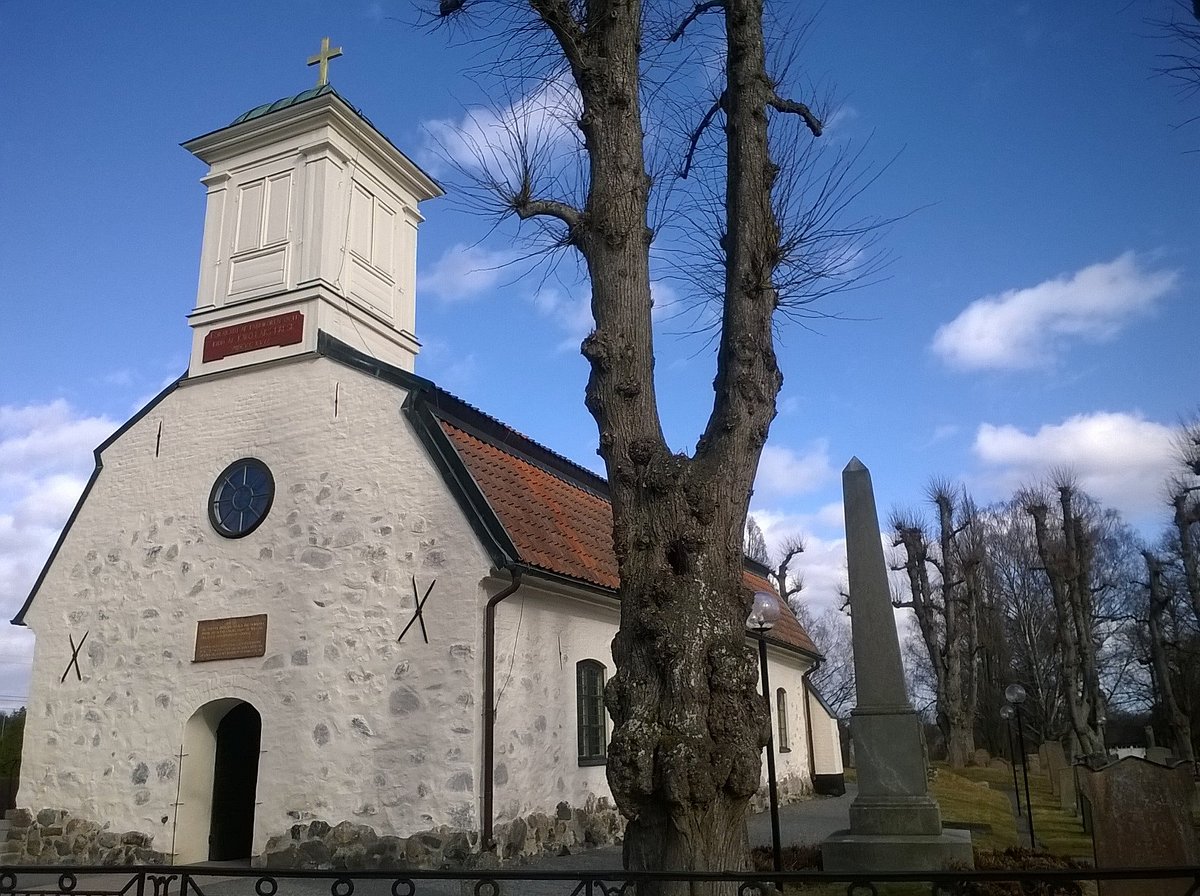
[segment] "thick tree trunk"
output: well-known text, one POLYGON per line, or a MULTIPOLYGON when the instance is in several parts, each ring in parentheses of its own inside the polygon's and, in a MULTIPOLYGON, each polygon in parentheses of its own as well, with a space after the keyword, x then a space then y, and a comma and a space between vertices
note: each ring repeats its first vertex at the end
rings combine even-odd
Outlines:
MULTIPOLYGON (((591 370, 585 399, 599 429, 599 450, 608 472, 614 522, 614 544, 621 580, 621 626, 612 646, 616 669, 604 697, 615 724, 606 767, 615 800, 628 819, 624 861, 629 869, 713 870, 745 868, 748 856, 745 823, 748 799, 759 787, 761 751, 769 735, 769 718, 756 688, 757 665, 743 628, 750 603, 742 582, 742 536, 753 479, 782 381, 774 356, 771 320, 777 301, 771 277, 779 255, 779 232, 770 201, 775 169, 768 156, 766 116, 772 89, 766 75, 760 1, 730 0, 725 4, 729 79, 725 105, 728 160, 725 290, 712 415, 693 459, 671 453, 662 434, 654 390, 649 256, 648 193, 639 98, 640 6, 636 0, 590 0, 580 21, 565 0, 531 0, 534 9, 557 37, 578 86, 583 108, 579 121, 589 164, 587 201, 577 215, 558 211, 588 266, 595 328, 582 345, 591 370)), ((732 887, 640 886, 639 893, 729 891, 732 887)), ((544 213, 548 205, 528 202, 524 213, 544 213)))

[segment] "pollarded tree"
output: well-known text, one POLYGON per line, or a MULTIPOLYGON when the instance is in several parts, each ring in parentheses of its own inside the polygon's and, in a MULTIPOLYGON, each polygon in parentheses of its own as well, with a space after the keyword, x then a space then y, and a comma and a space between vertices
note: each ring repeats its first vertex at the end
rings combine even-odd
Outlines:
POLYGON ((1188 761, 1194 761, 1190 718, 1177 697, 1177 684, 1180 677, 1177 666, 1171 661, 1175 652, 1171 637, 1173 626, 1170 620, 1172 599, 1171 590, 1166 581, 1163 562, 1154 552, 1147 550, 1143 552, 1148 578, 1146 584, 1148 600, 1147 615, 1147 646, 1156 702, 1170 729, 1176 758, 1188 761))
MULTIPOLYGON (((859 239, 870 227, 831 225, 837 204, 859 188, 833 169, 809 191, 799 191, 784 157, 812 160, 799 137, 820 136, 823 124, 808 106, 784 95, 780 80, 768 69, 763 0, 706 0, 693 6, 661 5, 655 26, 638 0, 441 0, 438 13, 444 21, 461 21, 490 35, 504 57, 495 73, 531 77, 535 86, 565 85, 577 153, 559 169, 535 123, 514 121, 504 146, 475 145, 477 158, 489 169, 474 182, 506 213, 546 226, 554 244, 578 253, 590 285, 594 328, 581 347, 590 367, 585 403, 596 422, 610 490, 621 597, 621 624, 612 646, 616 669, 604 698, 615 725, 606 763, 610 788, 627 820, 624 854, 627 869, 742 869, 747 863, 746 809, 760 783, 760 753, 769 736, 769 718, 756 686, 757 665, 744 636, 750 597, 742 582, 743 536, 750 492, 782 382, 773 344, 776 313, 787 301, 803 303, 829 291, 830 277, 861 259, 859 239), (715 394, 706 426, 690 456, 674 452, 664 436, 655 389, 650 250, 657 234, 651 210, 666 205, 692 241, 712 222, 705 245, 717 285, 715 394), (648 137, 646 120, 687 122, 673 148, 666 124, 648 137), (689 184, 647 160, 670 156, 689 184), (685 89, 707 79, 712 89, 707 101, 685 89), (650 102, 674 102, 668 113, 649 109, 650 102), (791 142, 776 139, 794 121, 791 142)), ((693 887, 663 884, 654 891, 697 892, 693 887)), ((545 112, 545 101, 512 106, 545 112)))
POLYGON ((1168 494, 1173 513, 1172 520, 1175 530, 1176 549, 1183 576, 1187 596, 1198 623, 1200 625, 1200 416, 1184 423, 1177 432, 1175 442, 1177 471, 1168 481, 1168 494))
POLYGON ((1098 533, 1082 510, 1077 486, 1066 476, 1059 476, 1054 487, 1057 494, 1056 506, 1045 492, 1031 491, 1024 496, 1023 503, 1034 524, 1040 568, 1047 578, 1054 604, 1062 678, 1062 695, 1067 717, 1073 753, 1084 756, 1104 753, 1103 722, 1106 715, 1098 671, 1093 566, 1098 533))
POLYGON ((923 521, 913 513, 894 512, 889 522, 894 532, 894 545, 904 549, 904 562, 896 568, 906 571, 909 586, 908 600, 897 601, 896 605, 912 608, 934 676, 938 724, 946 741, 949 764, 961 769, 972 759, 978 700, 978 612, 982 579, 979 570, 982 560, 981 541, 973 532, 975 512, 971 499, 946 481, 934 480, 927 494, 937 513, 936 542, 931 544, 923 521))

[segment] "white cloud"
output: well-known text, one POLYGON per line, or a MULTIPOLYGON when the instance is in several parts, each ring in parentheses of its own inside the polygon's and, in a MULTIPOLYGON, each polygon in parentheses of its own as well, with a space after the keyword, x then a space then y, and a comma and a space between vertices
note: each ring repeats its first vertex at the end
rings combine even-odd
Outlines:
POLYGON ((480 246, 458 243, 446 250, 438 260, 424 270, 418 282, 419 289, 424 293, 448 302, 454 302, 473 298, 494 288, 506 274, 516 277, 512 271, 506 269, 517 257, 514 253, 503 250, 491 250, 480 246))
POLYGON ((1074 416, 1060 423, 1044 425, 1031 434, 1011 425, 980 424, 972 451, 993 472, 997 485, 1010 490, 1037 481, 1056 468, 1073 471, 1083 489, 1102 502, 1119 510, 1131 523, 1162 513, 1162 485, 1172 466, 1172 428, 1131 414, 1101 412, 1074 416))
POLYGON ((778 496, 794 495, 811 491, 828 481, 835 474, 828 456, 828 442, 820 440, 811 445, 806 453, 800 454, 786 447, 767 444, 763 449, 755 482, 755 492, 771 500, 778 496))
POLYGON ((458 120, 436 119, 425 122, 424 130, 427 137, 420 161, 436 176, 448 173, 447 168, 470 172, 486 171, 494 175, 513 172, 518 143, 523 143, 535 157, 543 160, 569 141, 572 147, 577 146, 579 138, 575 124, 581 112, 579 96, 569 73, 540 85, 533 93, 517 99, 505 108, 472 107, 458 120))
POLYGON ((594 326, 591 312, 590 295, 574 296, 553 286, 543 285, 530 299, 536 309, 565 334, 558 345, 559 350, 565 352, 578 352, 581 343, 594 326))
MULTIPOLYGON (((61 529, 81 493, 93 465, 93 449, 113 432, 116 424, 107 418, 83 416, 62 401, 18 407, 0 405, 0 617, 10 618, 21 608, 61 529)), ((27 630, 0 626, 0 709, 13 704, 5 695, 25 695, 28 685, 28 666, 32 656, 32 636, 27 630)))
POLYGON ((1158 300, 1175 286, 1179 272, 1141 267, 1134 252, 1127 252, 1110 262, 1096 264, 1027 288, 1010 290, 975 300, 953 320, 937 329, 931 348, 949 365, 963 369, 1026 369, 1047 366, 1069 341, 1102 342, 1112 339, 1132 318, 1150 311, 1158 300))
POLYGON ((801 575, 803 579, 802 599, 810 605, 818 615, 828 606, 840 606, 840 593, 846 582, 846 545, 842 533, 841 504, 830 504, 813 515, 792 513, 769 509, 753 509, 751 514, 762 530, 769 552, 776 557, 784 540, 797 535, 804 539, 805 549, 789 566, 791 575, 801 575), (836 519, 831 527, 836 533, 829 538, 814 533, 814 522, 823 528, 831 515, 830 508, 836 511, 836 519))

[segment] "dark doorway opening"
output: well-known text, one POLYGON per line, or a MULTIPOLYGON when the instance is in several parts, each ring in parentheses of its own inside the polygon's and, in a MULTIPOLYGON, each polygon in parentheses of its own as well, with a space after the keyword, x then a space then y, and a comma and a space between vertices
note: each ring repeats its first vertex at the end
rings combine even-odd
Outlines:
POLYGON ((225 715, 217 726, 209 848, 209 859, 214 861, 244 859, 251 856, 261 734, 261 717, 253 705, 240 703, 225 715))

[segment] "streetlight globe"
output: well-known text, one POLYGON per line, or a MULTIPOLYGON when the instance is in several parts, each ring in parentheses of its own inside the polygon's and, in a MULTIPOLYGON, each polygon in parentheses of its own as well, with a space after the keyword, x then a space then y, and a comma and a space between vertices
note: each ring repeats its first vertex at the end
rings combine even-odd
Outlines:
POLYGON ((999 714, 1001 718, 1007 721, 1011 721, 1015 715, 1015 711, 1011 704, 1006 704, 1000 709, 999 714))
POLYGON ((1005 698, 1009 703, 1018 705, 1024 702, 1027 696, 1024 687, 1018 683, 1013 683, 1006 688, 1005 693, 1005 698))
POLYGON ((780 617, 781 611, 778 598, 771 592, 759 591, 754 593, 752 607, 746 622, 746 628, 761 634, 771 630, 780 617))

